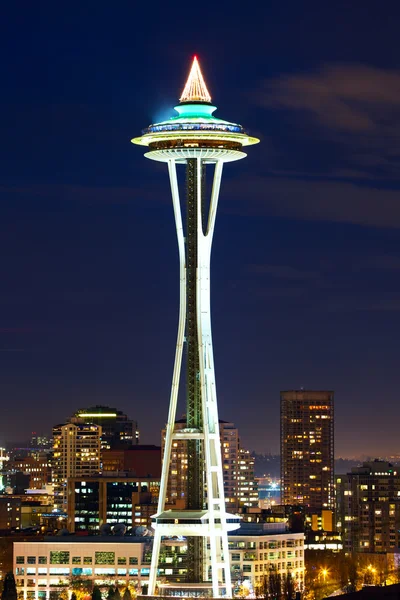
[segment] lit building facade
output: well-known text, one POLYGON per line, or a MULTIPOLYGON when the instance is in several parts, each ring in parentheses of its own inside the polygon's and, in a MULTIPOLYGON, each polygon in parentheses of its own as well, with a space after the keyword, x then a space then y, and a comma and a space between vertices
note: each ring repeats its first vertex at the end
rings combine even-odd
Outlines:
POLYGON ((251 589, 256 590, 262 587, 263 583, 268 577, 271 572, 279 573, 282 581, 289 575, 293 578, 296 591, 302 591, 304 584, 305 567, 304 560, 304 533, 289 533, 282 524, 272 524, 266 523, 262 524, 244 523, 238 531, 230 534, 229 541, 232 575, 232 581, 237 584, 249 580, 251 589))
POLYGON ((21 498, 6 495, 0 497, 0 529, 6 530, 15 529, 19 529, 21 526, 21 498))
POLYGON ((138 444, 140 436, 137 421, 128 418, 128 416, 121 411, 111 407, 100 405, 96 405, 87 408, 78 410, 70 419, 71 423, 95 424, 101 426, 102 430, 101 443, 102 449, 111 449, 138 444))
POLYGON ((10 461, 8 467, 11 473, 19 472, 29 476, 29 482, 27 487, 30 489, 45 489, 52 481, 52 470, 50 456, 43 452, 33 454, 22 458, 15 458, 14 460, 10 461))
POLYGON ((338 528, 342 534, 344 549, 348 552, 381 553, 392 552, 400 546, 400 473, 390 463, 378 460, 363 463, 362 467, 353 468, 351 472, 345 475, 338 476, 336 481, 337 491, 337 498, 338 528))
POLYGON ((50 537, 48 541, 14 542, 14 554, 13 569, 18 593, 22 592, 24 600, 50 600, 57 593, 69 590, 71 586, 71 578, 81 578, 99 586, 105 593, 111 584, 123 587, 130 585, 136 586, 148 580, 151 538, 125 536, 121 537, 109 536, 81 537, 69 536, 50 537))
POLYGON ((334 393, 329 391, 293 390, 281 392, 280 410, 281 418, 281 488, 282 502, 286 505, 305 505, 308 514, 320 514, 322 510, 334 510, 335 503, 334 486, 334 393))
MULTIPOLYGON (((237 512, 242 506, 258 506, 258 490, 254 472, 254 459, 250 452, 241 447, 238 430, 233 423, 219 420, 219 427, 221 446, 224 486, 226 509, 230 512, 237 512)), ((188 490, 188 452, 187 439, 177 439, 173 443, 167 489, 166 502, 170 504, 174 504, 185 509, 188 490)), ((175 432, 180 431, 186 427, 186 418, 175 421, 175 432)), ((165 430, 162 430, 162 441, 163 447, 165 442, 165 430)))
POLYGON ((174 369, 165 439, 164 454, 158 511, 154 524, 155 529, 154 546, 149 582, 149 594, 153 595, 155 590, 161 538, 167 535, 188 535, 188 584, 210 581, 213 597, 232 594, 230 576, 228 545, 228 531, 239 527, 239 520, 226 512, 211 326, 210 289, 210 269, 211 251, 223 168, 224 164, 242 159, 247 155, 243 151, 245 146, 258 143, 258 139, 250 137, 240 125, 216 118, 213 114, 216 109, 213 105, 196 57, 178 105, 174 108, 178 114, 167 121, 151 125, 131 142, 148 148, 146 158, 168 164, 178 244, 180 272, 180 310, 174 369), (186 440, 188 449, 186 510, 167 515, 165 508, 171 457, 176 439, 186 440), (186 427, 175 432, 175 425, 184 345, 186 349, 186 427), (177 167, 182 164, 186 173, 185 227, 183 221, 177 167), (205 176, 214 169, 210 202, 206 197, 205 176), (211 578, 206 571, 205 547, 206 539, 210 543, 211 563, 211 578))
MULTIPOLYGON (((296 590, 301 591, 304 585, 305 566, 304 561, 304 533, 291 533, 286 530, 286 522, 274 523, 249 523, 243 522, 239 530, 230 533, 228 540, 231 568, 231 577, 234 588, 238 591, 239 586, 244 583, 251 593, 259 590, 271 572, 278 573, 283 581, 288 574, 294 579, 294 586, 296 590)), ((175 539, 163 540, 160 558, 159 573, 161 577, 165 577, 169 581, 184 581, 187 546, 187 541, 175 539)), ((160 584, 161 594, 164 586, 160 584)), ((167 582, 166 589, 171 584, 167 582)))
POLYGON ((101 464, 100 453, 101 427, 94 424, 78 424, 68 423, 53 427, 53 468, 54 504, 55 508, 62 510, 67 511, 67 480, 72 477, 81 477, 94 475, 99 473, 101 464))
POLYGON ((91 532, 98 531, 100 526, 106 523, 111 524, 125 524, 128 528, 142 526, 150 527, 151 523, 150 516, 156 512, 159 490, 160 480, 152 480, 148 478, 135 478, 117 475, 111 476, 102 475, 97 477, 81 478, 70 478, 67 485, 68 501, 68 529, 71 533, 82 530, 91 532))

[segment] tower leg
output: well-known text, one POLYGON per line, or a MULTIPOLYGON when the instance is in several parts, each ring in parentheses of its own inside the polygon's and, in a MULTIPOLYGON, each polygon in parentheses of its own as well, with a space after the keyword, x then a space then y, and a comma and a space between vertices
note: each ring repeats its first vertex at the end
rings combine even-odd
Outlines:
MULTIPOLYGON (((180 272, 180 305, 178 331, 173 376, 172 381, 168 419, 166 427, 166 433, 158 506, 158 513, 163 512, 165 508, 165 503, 172 446, 176 415, 180 377, 181 371, 183 350, 186 316, 186 282, 185 253, 183 229, 176 170, 176 165, 174 160, 169 160, 168 165, 177 235, 179 256, 180 272)), ((159 555, 161 538, 156 526, 149 579, 148 595, 154 595, 158 569, 159 555)))

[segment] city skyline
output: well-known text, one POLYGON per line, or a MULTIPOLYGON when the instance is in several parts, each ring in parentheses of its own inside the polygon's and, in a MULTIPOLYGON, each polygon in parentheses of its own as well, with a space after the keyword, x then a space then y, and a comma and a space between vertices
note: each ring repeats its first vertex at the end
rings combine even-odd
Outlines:
POLYGON ((397 141, 400 118, 400 62, 395 21, 379 13, 369 15, 342 1, 334 7, 316 5, 310 12, 292 1, 282 9, 262 5, 257 15, 216 6, 207 28, 190 5, 184 14, 146 13, 146 9, 99 7, 95 14, 87 8, 27 7, 23 19, 15 6, 5 7, 2 68, 1 253, 3 257, 0 302, 0 393, 5 406, 7 427, 0 430, 0 444, 29 438, 32 429, 47 431, 83 405, 106 404, 117 407, 139 422, 143 443, 157 441, 165 420, 162 409, 168 399, 176 330, 178 287, 169 285, 178 275, 170 202, 164 170, 137 160, 128 140, 144 123, 162 121, 184 83, 189 58, 198 53, 210 87, 228 120, 239 114, 252 135, 263 138, 258 152, 241 166, 240 175, 228 173, 221 192, 212 278, 215 351, 220 417, 239 424, 244 447, 258 451, 279 451, 279 392, 284 389, 334 389, 337 456, 398 454, 396 422, 399 415, 397 387, 400 287, 400 204, 397 141), (153 43, 148 42, 149 27, 158 31, 153 43), (132 22, 143 23, 132 36, 132 22))

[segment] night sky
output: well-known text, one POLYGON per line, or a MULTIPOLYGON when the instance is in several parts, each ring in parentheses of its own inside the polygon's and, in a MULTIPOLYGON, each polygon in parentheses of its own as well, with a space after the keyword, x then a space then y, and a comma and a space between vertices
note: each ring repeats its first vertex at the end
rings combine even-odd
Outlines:
POLYGON ((28 439, 32 430, 46 433, 78 408, 101 402, 120 408, 139 421, 143 443, 158 443, 167 415, 178 318, 178 260, 173 215, 166 166, 144 159, 142 149, 129 143, 146 125, 172 116, 190 67, 192 55, 197 54, 219 118, 241 123, 262 142, 248 150, 248 159, 225 166, 212 258, 213 331, 220 417, 237 423, 245 447, 259 451, 279 451, 279 390, 296 388, 333 389, 336 395, 336 455, 400 453, 399 435, 400 243, 400 56, 398 3, 354 2, 230 2, 200 3, 134 2, 7 2, 2 8, 0 83, 1 178, 0 231, 0 394, 2 411, 0 443, 28 439))

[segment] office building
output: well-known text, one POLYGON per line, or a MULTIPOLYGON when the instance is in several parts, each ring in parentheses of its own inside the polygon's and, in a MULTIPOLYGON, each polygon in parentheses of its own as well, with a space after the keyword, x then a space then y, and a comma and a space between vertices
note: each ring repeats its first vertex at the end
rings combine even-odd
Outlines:
POLYGON ((18 593, 22 593, 26 600, 47 600, 71 587, 72 578, 97 584, 105 594, 111 585, 116 585, 121 588, 131 585, 137 588, 148 580, 151 538, 126 536, 60 536, 47 538, 43 541, 15 542, 13 568, 18 593))
POLYGON ((70 418, 70 422, 80 424, 93 424, 101 426, 102 430, 101 445, 101 449, 116 449, 133 445, 139 443, 139 433, 137 421, 128 418, 128 416, 121 411, 111 407, 99 405, 95 405, 85 409, 80 409, 70 418))
POLYGON ((333 511, 335 503, 334 490, 334 393, 330 391, 313 391, 301 389, 281 392, 281 492, 283 505, 304 505, 308 515, 320 515, 322 510, 333 511))
POLYGON ((397 469, 387 462, 377 460, 369 462, 364 462, 361 467, 353 468, 351 472, 345 475, 338 476, 336 481, 337 489, 337 502, 338 528, 342 534, 344 549, 348 552, 379 553, 392 552, 400 546, 400 474, 397 469))
POLYGON ((73 477, 68 479, 67 489, 68 499, 68 529, 70 533, 78 531, 98 531, 103 524, 124 524, 128 528, 140 526, 151 527, 150 516, 156 512, 159 491, 160 479, 131 477, 127 474, 105 474, 94 477, 73 477))
POLYGON ((54 504, 55 508, 67 512, 67 478, 83 476, 88 477, 99 473, 100 469, 100 451, 101 427, 94 424, 78 424, 68 423, 53 427, 53 470, 54 504))

